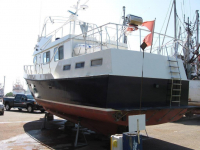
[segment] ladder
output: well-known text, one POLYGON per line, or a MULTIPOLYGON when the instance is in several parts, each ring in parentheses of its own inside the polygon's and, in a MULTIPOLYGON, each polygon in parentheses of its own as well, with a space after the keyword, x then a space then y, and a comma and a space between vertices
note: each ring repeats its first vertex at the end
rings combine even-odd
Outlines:
MULTIPOLYGON (((172 105, 172 103, 178 103, 178 106, 180 106, 181 100, 180 102, 181 94, 181 88, 182 84, 181 81, 181 77, 180 70, 177 58, 177 56, 175 60, 170 59, 168 53, 168 51, 167 53, 168 61, 170 70, 171 78, 171 87, 170 91, 171 89, 170 98, 170 108, 172 105)), ((166 46, 166 51, 167 51, 167 47, 166 46)))

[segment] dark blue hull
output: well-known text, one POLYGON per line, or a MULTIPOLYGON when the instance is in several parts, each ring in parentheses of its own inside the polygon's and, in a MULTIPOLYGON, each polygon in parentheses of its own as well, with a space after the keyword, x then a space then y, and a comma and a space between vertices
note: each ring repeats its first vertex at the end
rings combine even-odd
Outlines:
MULTIPOLYGON (((146 108, 161 107, 166 107, 170 106, 171 84, 171 80, 167 79, 146 78, 136 77, 115 76, 109 75, 104 75, 100 76, 75 78, 43 80, 32 80, 26 79, 31 92, 36 96, 36 98, 72 104, 76 104, 80 105, 97 107, 102 108, 110 108, 123 110, 132 109, 146 108)), ((188 104, 189 81, 182 81, 181 94, 181 106, 187 106, 188 104)), ((178 106, 178 104, 174 102, 173 106, 178 106)))

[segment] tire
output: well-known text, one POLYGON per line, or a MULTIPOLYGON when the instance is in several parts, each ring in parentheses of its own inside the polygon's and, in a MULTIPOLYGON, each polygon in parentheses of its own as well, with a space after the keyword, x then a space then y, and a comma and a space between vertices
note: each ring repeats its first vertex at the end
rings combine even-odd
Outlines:
POLYGON ((45 110, 40 110, 42 114, 43 112, 44 114, 45 110))
POLYGON ((33 107, 30 105, 28 105, 27 110, 30 114, 31 113, 33 112, 33 107))
POLYGON ((20 111, 22 111, 22 109, 20 108, 17 109, 20 111))
POLYGON ((9 104, 7 102, 5 106, 5 107, 8 112, 10 109, 11 109, 9 104))
POLYGON ((4 115, 4 109, 1 114, 2 115, 4 115))

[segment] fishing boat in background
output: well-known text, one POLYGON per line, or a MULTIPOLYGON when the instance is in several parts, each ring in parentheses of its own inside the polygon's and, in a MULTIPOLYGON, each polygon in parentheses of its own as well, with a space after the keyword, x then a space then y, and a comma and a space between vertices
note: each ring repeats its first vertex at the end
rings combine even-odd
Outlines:
POLYGON ((4 77, 4 84, 0 83, 0 98, 3 98, 4 96, 5 84, 5 75, 4 77))
POLYGON ((17 94, 25 94, 26 91, 25 90, 23 87, 23 86, 20 81, 21 80, 15 80, 17 81, 13 84, 13 88, 12 92, 14 96, 17 94))
MULTIPOLYGON (((179 39, 144 29, 140 26, 144 24, 142 18, 132 15, 123 16, 124 20, 123 25, 114 23, 110 23, 100 26, 82 21, 78 19, 78 12, 89 7, 85 4, 81 5, 79 0, 76 6, 74 6, 75 12, 69 11, 70 17, 46 17, 41 35, 39 37, 33 53, 33 65, 24 66, 24 77, 31 92, 38 103, 44 107, 44 109, 50 113, 75 123, 81 121, 81 125, 100 133, 109 134, 126 131, 128 124, 128 115, 146 114, 146 125, 152 125, 159 124, 179 120, 187 111, 188 107, 188 100, 189 82, 186 75, 182 60, 175 56, 171 48, 179 42, 184 42, 179 39), (131 33, 142 33, 150 34, 156 34, 160 37, 166 37, 170 39, 164 44, 160 46, 154 51, 149 51, 135 50, 128 46, 127 42, 131 33), (47 23, 55 25, 56 21, 63 22, 63 25, 54 31, 47 34, 47 23)), ((136 43, 136 41, 132 41, 129 43, 136 43)))

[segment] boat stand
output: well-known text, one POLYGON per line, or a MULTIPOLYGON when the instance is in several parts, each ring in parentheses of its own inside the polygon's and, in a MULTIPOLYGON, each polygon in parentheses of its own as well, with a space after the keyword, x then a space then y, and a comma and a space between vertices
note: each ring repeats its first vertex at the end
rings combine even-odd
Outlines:
MULTIPOLYGON (((86 146, 87 145, 87 141, 85 135, 83 131, 82 132, 84 139, 85 143, 78 143, 79 131, 81 130, 80 127, 80 120, 77 125, 76 137, 75 140, 74 147, 86 146)), ((83 130, 84 130, 84 129, 83 128, 83 130)))
POLYGON ((53 115, 47 112, 45 112, 44 121, 42 125, 41 131, 42 130, 48 129, 46 127, 46 125, 47 120, 50 121, 54 119, 53 115))

